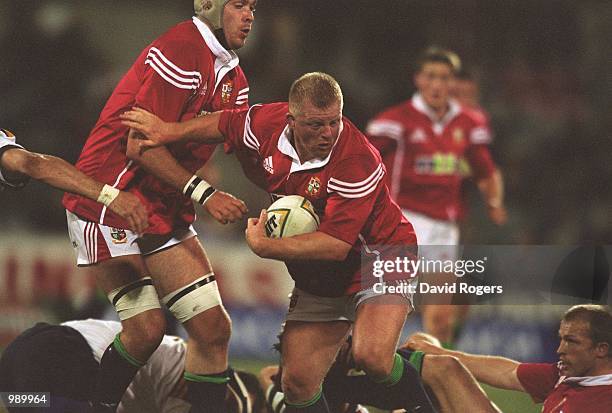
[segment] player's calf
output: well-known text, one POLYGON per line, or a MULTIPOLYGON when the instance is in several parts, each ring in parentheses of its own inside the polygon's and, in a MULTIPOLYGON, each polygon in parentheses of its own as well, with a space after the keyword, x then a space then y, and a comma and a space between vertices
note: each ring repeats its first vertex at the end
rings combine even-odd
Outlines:
POLYGON ((226 388, 230 373, 227 357, 228 346, 231 333, 231 322, 227 313, 222 305, 214 273, 211 272, 176 290, 164 297, 163 301, 178 320, 183 323, 189 334, 188 350, 184 378, 188 382, 187 399, 192 405, 190 413, 209 412, 215 413, 224 411, 224 403, 226 388))

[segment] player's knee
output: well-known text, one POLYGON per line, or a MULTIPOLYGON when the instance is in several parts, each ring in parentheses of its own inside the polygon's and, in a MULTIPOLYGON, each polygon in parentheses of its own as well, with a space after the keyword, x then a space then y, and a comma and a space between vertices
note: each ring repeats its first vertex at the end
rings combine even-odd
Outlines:
POLYGON ((357 367, 373 377, 378 378, 384 378, 390 374, 393 366, 393 356, 394 355, 375 347, 371 348, 359 347, 353 347, 353 356, 357 367))
POLYGON ((123 330, 122 335, 128 335, 132 338, 140 342, 148 348, 152 350, 156 349, 162 341, 166 328, 166 320, 163 312, 160 310, 150 310, 137 316, 123 322, 123 330))
POLYGON ((298 402, 307 400, 316 394, 319 389, 320 384, 311 379, 309 374, 306 371, 301 373, 286 369, 284 369, 282 374, 281 385, 286 398, 293 402, 298 402))
POLYGON ((456 374, 463 370, 463 365, 457 357, 446 355, 427 355, 424 364, 423 373, 423 377, 426 383, 440 383, 445 381, 452 375, 456 374))
POLYGON ((219 305, 200 314, 188 321, 185 325, 191 339, 196 343, 210 348, 214 347, 223 348, 227 348, 231 335, 231 321, 223 306, 219 305))

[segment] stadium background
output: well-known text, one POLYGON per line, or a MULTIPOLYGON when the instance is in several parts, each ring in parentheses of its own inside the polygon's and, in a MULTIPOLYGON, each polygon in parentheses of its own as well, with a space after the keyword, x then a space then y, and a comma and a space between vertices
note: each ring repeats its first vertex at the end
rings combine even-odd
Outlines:
MULTIPOLYGON (((493 153, 505 176, 509 223, 501 230, 490 224, 478 202, 472 202, 464 233, 466 242, 485 244, 612 244, 611 204, 612 148, 610 107, 612 91, 609 45, 612 40, 612 3, 603 1, 527 0, 459 0, 455 1, 349 0, 260 0, 254 29, 246 47, 238 53, 251 85, 250 103, 284 100, 291 81, 305 71, 326 70, 340 81, 346 95, 345 113, 360 127, 382 108, 405 99, 412 91, 412 66, 417 53, 432 43, 456 50, 481 84, 483 107, 490 112, 495 136, 493 153)), ((191 0, 160 1, 156 0, 102 1, 0 0, 0 126, 15 131, 19 142, 31 150, 50 153, 74 162, 109 93, 143 47, 172 25, 191 16, 191 0)), ((59 193, 34 181, 21 192, 0 192, 0 348, 19 332, 39 320, 55 321, 107 312, 86 269, 75 269, 59 193)), ((201 214, 197 225, 222 281, 222 293, 233 318, 232 357, 253 366, 276 357, 271 350, 291 286, 282 264, 257 259, 242 243, 243 223, 224 228, 201 214)), ((554 359, 557 319, 563 308, 548 306, 476 307, 459 342, 459 348, 475 352, 499 354, 526 361, 554 359)), ((247 183, 233 159, 220 154, 208 169, 213 182, 245 200, 253 213, 267 205, 267 196, 247 183)), ((528 401, 507 393, 495 394, 505 412, 529 412, 528 401)), ((419 327, 418 317, 411 318, 407 332, 419 327)))

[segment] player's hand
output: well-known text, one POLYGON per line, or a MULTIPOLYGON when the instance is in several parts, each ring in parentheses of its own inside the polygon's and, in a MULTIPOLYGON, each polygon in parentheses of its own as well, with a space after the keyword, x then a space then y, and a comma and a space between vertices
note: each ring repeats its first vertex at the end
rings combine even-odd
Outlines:
POLYGON ((259 218, 249 218, 245 232, 246 241, 249 246, 254 253, 263 258, 262 246, 268 238, 265 231, 265 225, 267 221, 267 212, 264 208, 260 214, 259 218))
POLYGON ((232 223, 241 219, 248 211, 246 205, 242 200, 238 199, 232 195, 222 191, 217 190, 210 197, 203 206, 213 218, 222 224, 232 223))
POLYGON ((162 121, 159 117, 141 108, 135 107, 128 111, 121 114, 122 124, 135 130, 145 136, 145 139, 139 139, 139 144, 141 148, 156 147, 180 140, 181 136, 178 132, 178 128, 177 124, 162 121))
POLYGON ((148 214, 146 209, 140 201, 139 198, 132 194, 127 192, 121 191, 109 206, 109 209, 115 213, 128 221, 129 229, 138 234, 138 235, 142 235, 148 226, 148 214))
POLYGON ((498 207, 488 206, 488 214, 491 221, 497 225, 500 226, 504 225, 507 221, 507 211, 503 205, 498 207))
POLYGON ((427 354, 442 354, 444 351, 439 340, 433 336, 422 332, 418 332, 410 336, 406 342, 400 348, 406 348, 417 351, 421 351, 427 354))
POLYGON ((265 391, 268 387, 274 383, 277 378, 279 371, 279 365, 271 365, 265 367, 261 369, 259 373, 258 378, 261 388, 265 391))

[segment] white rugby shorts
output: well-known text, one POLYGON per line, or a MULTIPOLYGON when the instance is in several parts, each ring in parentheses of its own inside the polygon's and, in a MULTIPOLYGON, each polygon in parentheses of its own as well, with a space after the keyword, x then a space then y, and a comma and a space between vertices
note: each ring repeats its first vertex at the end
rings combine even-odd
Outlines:
POLYGON ((139 240, 141 246, 137 244, 138 235, 129 230, 116 228, 84 220, 71 212, 66 210, 69 236, 76 255, 78 266, 85 266, 95 264, 114 257, 132 255, 148 255, 173 246, 197 235, 193 225, 186 229, 177 230, 170 234, 162 236, 152 236, 155 240, 147 244, 146 240, 139 240))
POLYGON ((417 237, 419 256, 429 260, 456 260, 460 257, 458 247, 460 235, 459 227, 455 222, 443 220, 438 220, 410 210, 402 209, 403 214, 413 226, 417 237))

